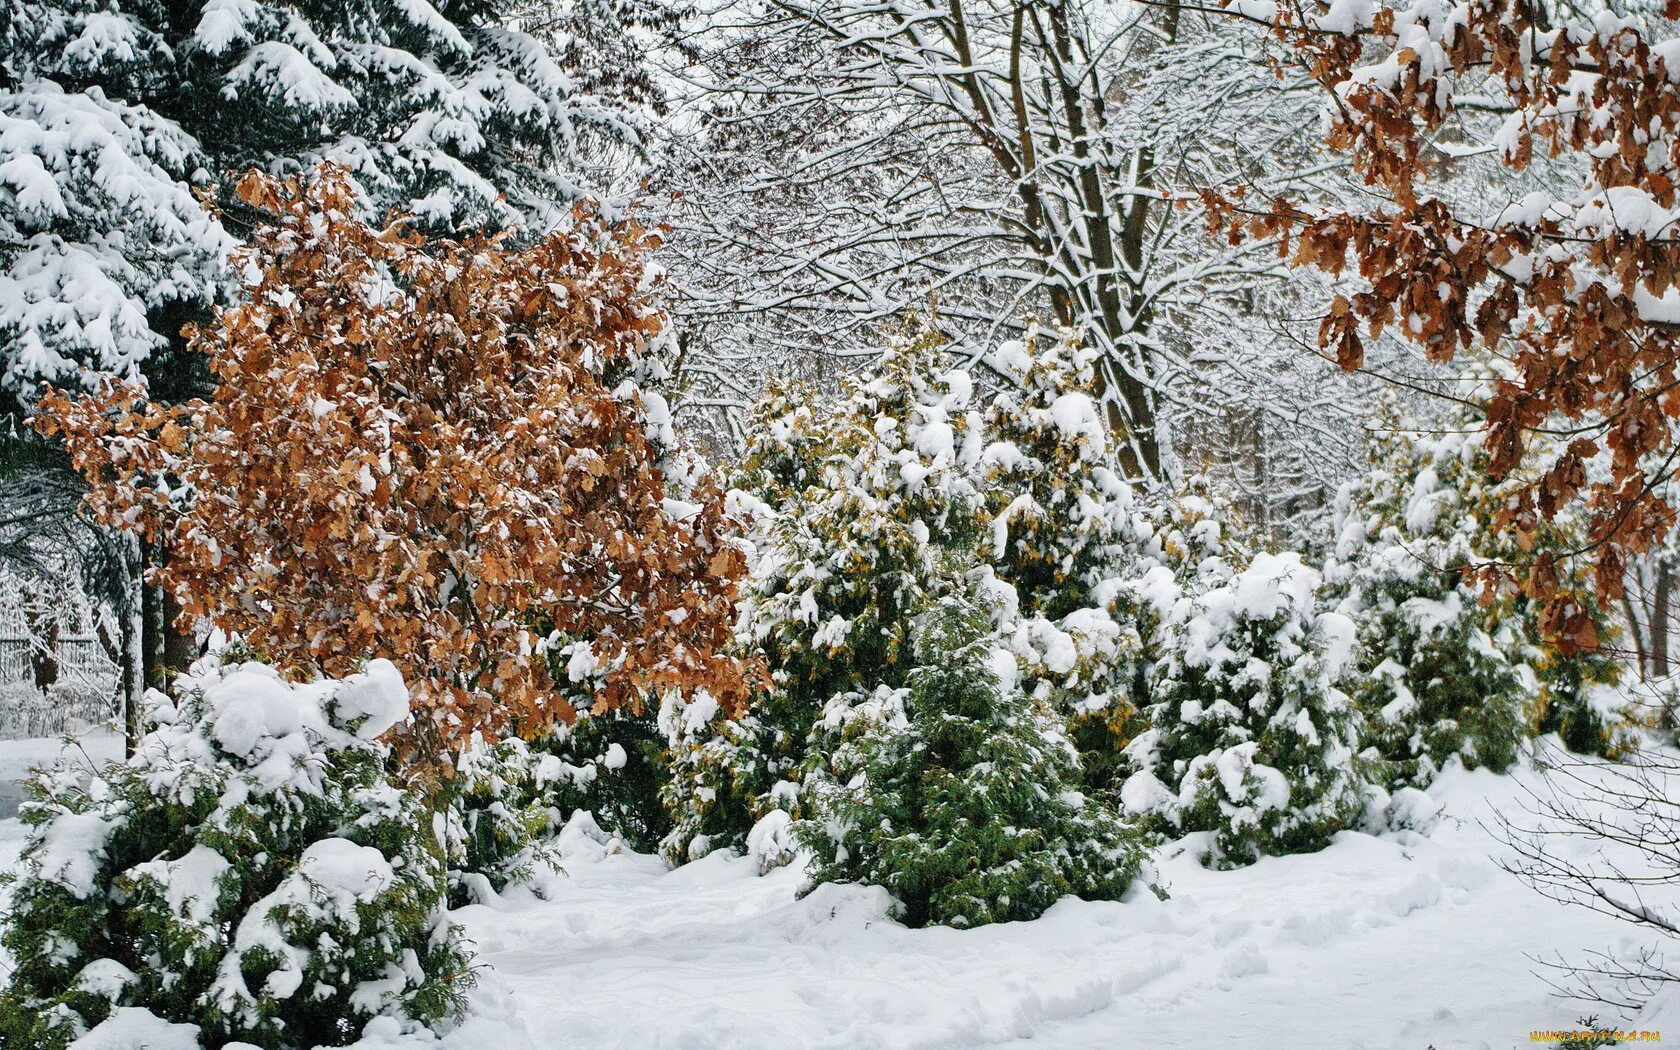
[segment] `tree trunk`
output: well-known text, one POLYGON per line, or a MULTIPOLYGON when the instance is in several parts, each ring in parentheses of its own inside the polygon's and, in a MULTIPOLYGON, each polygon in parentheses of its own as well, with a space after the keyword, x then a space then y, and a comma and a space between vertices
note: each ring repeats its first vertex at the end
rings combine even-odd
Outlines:
MULTIPOLYGON (((197 656, 196 640, 191 633, 180 628, 180 607, 173 597, 155 583, 148 582, 144 588, 145 670, 144 679, 147 687, 166 691, 170 676, 185 670, 197 656)), ((152 575, 164 566, 167 556, 162 548, 148 544, 145 548, 147 574, 152 575)))
POLYGON ((1657 563, 1651 618, 1648 629, 1650 639, 1652 670, 1654 677, 1661 678, 1669 675, 1669 625, 1672 583, 1672 574, 1668 559, 1664 556, 1657 563))
POLYGON ((122 689, 125 754, 131 756, 136 752, 141 735, 140 707, 145 688, 144 655, 144 561, 139 540, 131 534, 123 534, 124 562, 128 578, 126 607, 122 611, 122 689))
POLYGON ((186 671, 201 654, 196 635, 191 629, 182 627, 183 620, 181 607, 173 595, 166 592, 163 596, 164 628, 164 665, 172 672, 186 671))
POLYGON ((49 606, 44 612, 25 611, 24 617, 30 645, 29 658, 34 686, 45 698, 60 678, 60 622, 55 607, 49 606))
MULTIPOLYGON (((1110 427, 1127 439, 1121 450, 1121 464, 1133 480, 1148 482, 1162 479, 1163 466, 1157 433, 1157 411, 1154 392, 1143 378, 1135 375, 1118 360, 1109 359, 1099 371, 1099 388, 1110 406, 1110 427)), ((1131 196, 1122 216, 1119 240, 1120 261, 1134 280, 1132 293, 1125 305, 1130 331, 1117 331, 1121 326, 1113 310, 1104 308, 1103 319, 1112 329, 1111 337, 1128 337, 1150 330, 1152 311, 1142 292, 1142 279, 1152 211, 1150 198, 1142 195, 1131 196)), ((1156 159, 1152 150, 1145 146, 1137 151, 1133 163, 1133 184, 1139 188, 1155 187, 1156 159)), ((1162 46, 1171 47, 1176 42, 1181 11, 1175 2, 1164 6, 1162 13, 1162 46)), ((1119 345, 1119 339, 1114 338, 1110 345, 1119 345)))
MULTIPOLYGON (((1641 680, 1646 681, 1653 677, 1650 645, 1646 626, 1642 624, 1638 615, 1643 609, 1643 587, 1635 588, 1630 581, 1624 583, 1621 598, 1624 617, 1630 637, 1630 645, 1635 658, 1637 670, 1641 680), (1636 593, 1641 596, 1636 600, 1636 593)), ((1638 578, 1630 569, 1630 576, 1638 578)))
MULTIPOLYGON (((160 588, 147 581, 142 585, 142 657, 143 679, 146 687, 163 690, 166 686, 167 669, 165 663, 165 618, 163 594, 160 588)), ((148 545, 145 554, 145 567, 148 572, 156 566, 155 553, 148 545)))

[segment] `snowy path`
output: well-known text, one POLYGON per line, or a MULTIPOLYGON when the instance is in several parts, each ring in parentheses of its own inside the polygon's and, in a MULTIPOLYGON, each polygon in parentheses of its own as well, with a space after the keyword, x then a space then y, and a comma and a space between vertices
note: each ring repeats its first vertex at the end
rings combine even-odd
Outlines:
POLYGON ((1605 948, 1627 937, 1628 929, 1603 917, 1550 903, 1499 869, 1487 856, 1499 846, 1474 822, 1493 806, 1514 807, 1520 791, 1511 778, 1457 773, 1437 788, 1453 817, 1425 841, 1347 835, 1319 855, 1273 859, 1239 872, 1209 872, 1182 858, 1162 864, 1172 898, 1114 904, 1065 901, 1040 921, 967 931, 907 930, 881 918, 885 898, 859 888, 831 888, 795 902, 796 875, 786 870, 758 879, 747 861, 717 856, 668 874, 651 857, 607 855, 579 836, 571 841, 567 873, 550 900, 465 909, 460 915, 538 1047, 966 1047, 1030 1041, 1043 1047, 1160 1047, 1447 1048, 1528 1046, 1531 1029, 1573 1027, 1583 1009, 1551 997, 1527 955, 1605 948))
MULTIPOLYGON (((1183 857, 1161 863, 1172 899, 1105 903, 1064 901, 1038 922, 966 930, 908 930, 884 918, 885 896, 872 888, 830 887, 796 901, 797 873, 786 869, 759 878, 748 860, 716 856, 670 873, 653 857, 609 852, 574 826, 564 839, 567 871, 540 901, 525 893, 457 912, 490 968, 474 996, 475 1015, 436 1050, 560 1050, 564 1048, 882 1048, 1012 1046, 1091 1048, 1279 1047, 1328 1050, 1527 1047, 1531 1029, 1572 1027, 1585 1009, 1551 997, 1528 955, 1634 945, 1628 928, 1605 918, 1548 902, 1498 868, 1488 855, 1501 847, 1475 822, 1496 808, 1515 810, 1524 778, 1453 773, 1433 790, 1452 816, 1427 838, 1345 835, 1321 854, 1268 860, 1242 871, 1209 873, 1183 857)), ((22 826, 0 820, 0 868, 16 854, 22 826)), ((363 1043, 364 1047, 419 1050, 412 1039, 363 1043)))

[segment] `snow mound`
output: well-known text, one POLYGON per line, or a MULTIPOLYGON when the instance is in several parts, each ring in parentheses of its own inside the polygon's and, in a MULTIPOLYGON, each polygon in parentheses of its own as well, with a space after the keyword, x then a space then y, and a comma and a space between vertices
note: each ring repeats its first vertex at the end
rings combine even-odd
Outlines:
MULTIPOLYGON (((145 1008, 124 1007, 118 1009, 108 1018, 71 1043, 68 1050, 201 1050, 198 1038, 199 1028, 195 1025, 171 1023, 160 1018, 145 1008)), ((228 1044, 226 1050, 237 1050, 244 1044, 228 1044)))
POLYGON ((407 718, 409 710, 409 694, 400 672, 389 660, 375 658, 367 663, 363 672, 347 677, 332 698, 330 709, 334 722, 363 739, 374 739, 407 718))
POLYGON ((179 679, 180 705, 158 692, 149 693, 147 716, 155 727, 141 742, 133 761, 149 769, 156 785, 164 788, 172 779, 171 771, 227 759, 245 768, 265 791, 318 786, 321 752, 368 746, 368 742, 408 717, 409 696, 399 671, 386 659, 371 660, 362 672, 337 681, 289 682, 274 667, 258 662, 224 665, 209 657, 179 679))

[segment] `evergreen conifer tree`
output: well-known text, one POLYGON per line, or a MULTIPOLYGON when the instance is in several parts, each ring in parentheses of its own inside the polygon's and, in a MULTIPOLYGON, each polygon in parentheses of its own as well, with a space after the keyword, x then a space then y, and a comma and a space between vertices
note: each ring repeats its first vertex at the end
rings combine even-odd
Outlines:
POLYGON ((1366 715, 1368 738, 1388 762, 1391 782, 1425 787, 1450 759, 1503 771, 1515 761, 1523 740, 1537 732, 1558 731, 1570 748, 1606 754, 1621 743, 1621 720, 1609 699, 1620 669, 1602 647, 1562 647, 1541 621, 1542 605, 1510 586, 1482 587, 1476 569, 1551 558, 1558 592, 1584 607, 1601 643, 1612 640, 1616 625, 1592 591, 1584 564, 1566 553, 1587 546, 1578 519, 1567 514, 1522 533, 1493 526, 1509 492, 1523 483, 1524 471, 1494 483, 1485 476, 1486 453, 1476 433, 1423 434, 1391 406, 1372 448, 1372 471, 1338 493, 1334 551, 1325 572, 1342 610, 1358 624, 1361 656, 1352 691, 1366 715))
POLYGON ((194 0, 179 4, 106 0, 3 0, 0 4, 0 366, 0 412, 24 409, 38 382, 74 383, 81 368, 129 379, 148 370, 160 398, 178 388, 192 359, 174 355, 179 328, 228 293, 235 278, 224 263, 227 250, 252 217, 225 191, 230 218, 220 222, 194 200, 192 193, 251 167, 284 175, 330 160, 349 170, 372 218, 398 208, 436 229, 529 223, 546 226, 576 197, 590 141, 631 141, 635 133, 623 113, 580 93, 543 44, 506 23, 505 3, 480 0, 434 5, 428 0, 194 0))
POLYGON ((529 885, 541 894, 546 876, 560 869, 552 839, 576 814, 586 811, 597 826, 637 851, 655 850, 670 829, 660 791, 669 778, 662 735, 652 717, 618 710, 580 716, 570 727, 561 723, 529 743, 514 737, 491 744, 477 739, 458 756, 454 775, 442 789, 447 800, 450 898, 453 907, 492 899, 510 886, 529 885))
POLYGON ((1121 789, 1126 811, 1152 817, 1170 833, 1210 832, 1209 860, 1220 866, 1245 865, 1261 856, 1321 849, 1333 833, 1358 823, 1371 771, 1358 758, 1360 717, 1352 702, 1336 685, 1353 647, 1353 625, 1339 613, 1320 611, 1317 593, 1321 577, 1295 553, 1261 553, 1243 570, 1207 590, 1180 598, 1166 620, 1147 713, 1151 725, 1127 749, 1136 770, 1121 789))
POLYGON ((878 369, 852 380, 839 402, 813 409, 801 396, 772 398, 759 420, 738 487, 755 494, 752 581, 742 602, 739 644, 764 655, 772 679, 739 720, 728 720, 708 704, 670 705, 660 717, 672 741, 674 772, 667 794, 676 822, 664 849, 677 862, 721 846, 740 846, 754 821, 777 809, 795 811, 805 770, 822 760, 821 740, 848 699, 900 688, 912 663, 912 620, 958 584, 978 536, 981 500, 974 478, 980 435, 979 416, 967 407, 973 393, 966 373, 940 370, 938 338, 927 333, 897 339, 884 353, 878 369))
POLYGON ((1077 760, 1057 715, 1020 693, 1014 656, 997 646, 991 613, 959 595, 951 597, 918 621, 914 665, 901 689, 877 689, 870 701, 851 705, 828 768, 810 782, 807 819, 796 824, 796 834, 815 854, 814 882, 860 882, 885 886, 900 903, 899 917, 912 927, 933 923, 961 927, 1035 918, 1064 895, 1116 900, 1142 871, 1145 853, 1139 839, 1108 810, 1077 790, 1077 760))
POLYGON ((387 780, 384 748, 373 740, 407 715, 407 693, 393 665, 373 660, 364 672, 341 681, 291 685, 266 665, 202 666, 181 681, 177 702, 157 701, 149 714, 155 725, 133 758, 91 776, 65 767, 36 778, 24 816, 31 832, 0 937, 17 964, 0 994, 0 1045, 60 1049, 119 1009, 144 1010, 162 1021, 195 1027, 206 1046, 240 1041, 270 1050, 304 1050, 349 1044, 377 1016, 414 1029, 456 1014, 471 975, 467 950, 444 914, 444 861, 429 816, 416 796, 387 780))
POLYGON ((1069 720, 1088 784, 1097 789, 1109 789, 1123 747, 1134 730, 1143 686, 1145 647, 1153 618, 1136 584, 1158 561, 1149 551, 1154 542, 1148 519, 1119 473, 1097 404, 1092 353, 1066 337, 1054 340, 1034 331, 1026 340, 1001 345, 988 361, 1006 381, 984 414, 987 446, 981 457, 988 526, 981 550, 999 580, 1011 588, 1018 604, 1007 644, 1023 662, 1023 690, 1037 702, 1049 703, 1069 720))
POLYGON ((1508 599, 1487 608, 1462 572, 1473 560, 1485 519, 1479 517, 1462 439, 1432 440, 1395 430, 1375 447, 1371 474, 1344 487, 1338 498, 1337 547, 1326 570, 1344 611, 1356 622, 1361 643, 1360 672, 1353 680, 1353 693, 1366 715, 1367 737, 1390 764, 1390 782, 1425 787, 1451 757, 1503 772, 1515 760, 1520 743, 1531 731, 1534 682, 1528 667, 1527 636, 1508 599))

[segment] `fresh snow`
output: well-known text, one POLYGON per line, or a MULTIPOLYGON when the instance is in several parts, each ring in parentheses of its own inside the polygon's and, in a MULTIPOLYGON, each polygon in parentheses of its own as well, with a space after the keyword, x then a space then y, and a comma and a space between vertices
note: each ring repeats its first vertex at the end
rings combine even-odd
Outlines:
POLYGON ((617 1046, 645 1048, 968 1047, 1029 1041, 1034 1047, 1133 1047, 1472 1048, 1528 1045, 1532 1029, 1573 1028, 1587 1008, 1552 997, 1530 957, 1642 943, 1623 923, 1547 901, 1496 866, 1502 847, 1482 826, 1497 811, 1518 814, 1535 771, 1505 777, 1454 769, 1427 794, 1403 800, 1418 821, 1445 807, 1432 832, 1374 836, 1349 832, 1320 854, 1266 859, 1244 870, 1206 871, 1186 852, 1158 864, 1168 901, 1141 894, 1124 904, 1064 900, 1040 920, 970 930, 906 929, 887 918, 882 890, 831 886, 798 901, 799 873, 786 867, 759 878, 757 859, 714 855, 670 872, 658 861, 575 835, 563 844, 566 872, 545 902, 510 894, 495 907, 476 905, 456 912, 494 973, 482 993, 497 1003, 498 1016, 471 1023, 494 1027, 504 1047, 617 1046))
MULTIPOLYGON (((1395 796, 1407 823, 1428 829, 1375 836, 1347 831, 1319 854, 1266 859, 1236 871, 1207 871, 1194 860, 1194 839, 1163 851, 1156 874, 1169 899, 1141 892, 1122 904, 1065 900, 1039 920, 969 930, 907 929, 889 919, 883 890, 834 885, 798 900, 799 871, 775 865, 788 851, 785 822, 755 832, 751 857, 714 855, 670 872, 658 858, 628 852, 581 814, 558 839, 566 877, 542 880, 546 901, 523 889, 456 912, 486 965, 465 1023, 436 1039, 375 1024, 355 1050, 538 1050, 574 1046, 657 1048, 845 1048, 976 1047, 1029 1041, 1033 1047, 1294 1047, 1342 1050, 1504 1048, 1529 1044, 1531 1030, 1570 1028, 1593 1008, 1552 997, 1534 958, 1643 946, 1644 935, 1608 918, 1551 903, 1497 867, 1504 848, 1484 827, 1497 811, 1517 817, 1541 775, 1529 764, 1511 777, 1451 768, 1428 792, 1395 796)), ((300 865, 319 891, 352 900, 388 870, 376 851, 326 839, 300 865)), ((78 1042, 77 1050, 174 1050, 192 1047, 188 1032, 163 1025, 142 1011, 125 1011, 78 1042)), ((1639 1026, 1680 1032, 1680 1001, 1663 1000, 1639 1026)), ((0 820, 0 868, 9 867, 23 843, 22 825, 0 820)))
POLYGON ((169 1023, 140 1008, 120 1008, 112 1016, 72 1043, 69 1050, 201 1050, 197 1040, 198 1028, 194 1025, 169 1023))
POLYGON ((70 742, 57 737, 7 740, 0 740, 0 819, 14 817, 23 798, 23 783, 31 769, 51 765, 58 762, 76 762, 95 767, 122 756, 123 744, 121 736, 112 732, 83 732, 70 742))

